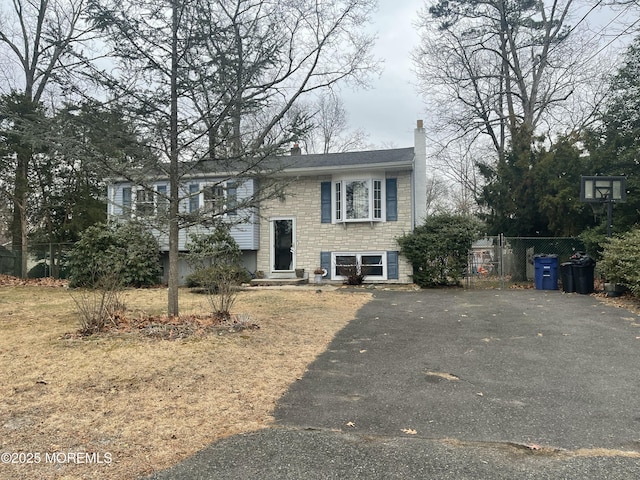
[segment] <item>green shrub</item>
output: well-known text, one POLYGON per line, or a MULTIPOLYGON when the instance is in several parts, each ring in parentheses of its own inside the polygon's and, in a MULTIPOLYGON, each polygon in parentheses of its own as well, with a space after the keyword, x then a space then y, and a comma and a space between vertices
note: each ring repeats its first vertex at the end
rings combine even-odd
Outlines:
POLYGON ((186 287, 193 288, 215 289, 216 282, 222 275, 225 278, 230 278, 233 283, 237 285, 244 283, 249 283, 251 280, 251 274, 241 265, 222 265, 217 267, 213 266, 205 267, 199 269, 189 274, 185 279, 186 287))
POLYGON ((117 275, 122 286, 132 286, 137 287, 154 285, 158 283, 160 271, 159 260, 159 246, 153 235, 141 225, 133 222, 109 225, 101 224, 89 227, 82 234, 80 239, 69 254, 68 270, 71 287, 95 287, 105 275, 117 275))
POLYGON ((482 229, 482 223, 473 217, 449 214, 441 214, 428 217, 423 225, 415 228, 413 232, 398 239, 401 251, 413 266, 413 281, 421 287, 431 287, 453 285, 458 285, 463 277, 472 243, 480 236, 482 229))
POLYGON ((640 228, 636 228, 618 237, 613 237, 602 243, 603 250, 601 259, 597 265, 600 272, 605 278, 606 282, 622 284, 627 287, 636 296, 640 296, 640 228))
POLYGON ((212 233, 204 235, 191 235, 186 247, 188 252, 185 256, 187 263, 192 267, 193 271, 186 280, 189 285, 203 288, 207 295, 214 315, 224 318, 229 318, 231 309, 237 296, 237 285, 250 280, 250 276, 242 264, 242 252, 230 232, 230 227, 223 222, 215 227, 212 233))
POLYGON ((579 236, 580 240, 584 243, 585 250, 594 260, 599 261, 602 255, 603 247, 607 240, 606 233, 606 226, 597 226, 599 227, 589 228, 583 231, 579 236))

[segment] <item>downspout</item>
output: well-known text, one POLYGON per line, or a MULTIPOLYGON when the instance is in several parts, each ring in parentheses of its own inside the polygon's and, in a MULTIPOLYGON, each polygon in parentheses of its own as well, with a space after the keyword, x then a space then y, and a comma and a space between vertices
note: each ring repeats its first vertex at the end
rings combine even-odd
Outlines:
POLYGON ((416 224, 415 220, 416 216, 416 206, 415 177, 415 149, 414 151, 413 167, 410 175, 411 187, 411 231, 415 230, 416 224))

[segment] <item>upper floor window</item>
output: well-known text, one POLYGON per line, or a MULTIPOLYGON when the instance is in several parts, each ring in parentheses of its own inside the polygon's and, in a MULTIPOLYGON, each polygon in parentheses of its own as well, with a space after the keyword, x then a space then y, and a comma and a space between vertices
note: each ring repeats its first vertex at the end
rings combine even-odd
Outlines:
POLYGON ((200 192, 200 184, 189 184, 189 212, 192 213, 196 212, 199 208, 200 204, 200 198, 199 200, 200 192))
POLYGON ((359 179, 344 179, 333 182, 333 208, 334 218, 336 222, 381 221, 384 219, 384 180, 373 178, 361 178, 359 179))
POLYGON ((203 197, 204 207, 205 211, 214 213, 218 215, 224 213, 224 207, 225 193, 224 188, 220 185, 207 185, 203 187, 203 197))
POLYGON ((237 202, 237 187, 235 183, 227 182, 229 183, 197 184, 189 184, 189 212, 194 212, 202 208, 207 213, 213 212, 216 215, 235 215, 237 202))
POLYGON ((137 216, 144 217, 153 216, 155 208, 154 205, 154 192, 150 190, 142 189, 138 189, 136 192, 136 204, 135 208, 137 216))
POLYGON ((132 191, 131 187, 122 187, 122 216, 131 216, 132 208, 132 191))
POLYGON ((168 211, 168 203, 167 185, 158 185, 156 188, 156 207, 158 216, 162 216, 167 215, 168 211))

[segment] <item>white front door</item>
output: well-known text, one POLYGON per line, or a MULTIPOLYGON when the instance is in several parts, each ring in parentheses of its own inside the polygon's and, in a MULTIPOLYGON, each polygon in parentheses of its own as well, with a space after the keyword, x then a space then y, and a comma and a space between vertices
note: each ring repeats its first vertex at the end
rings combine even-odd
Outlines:
POLYGON ((281 275, 286 276, 293 273, 296 267, 296 262, 295 219, 290 217, 271 218, 271 236, 270 269, 273 276, 281 275))

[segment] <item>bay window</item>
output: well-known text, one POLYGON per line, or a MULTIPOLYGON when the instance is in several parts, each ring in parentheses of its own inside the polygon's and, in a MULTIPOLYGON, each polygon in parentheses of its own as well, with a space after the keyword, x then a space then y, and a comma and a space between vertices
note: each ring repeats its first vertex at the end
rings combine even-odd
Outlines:
POLYGON ((344 179, 333 183, 333 206, 334 218, 336 222, 382 221, 384 217, 384 183, 381 179, 367 178, 360 179, 344 179))

